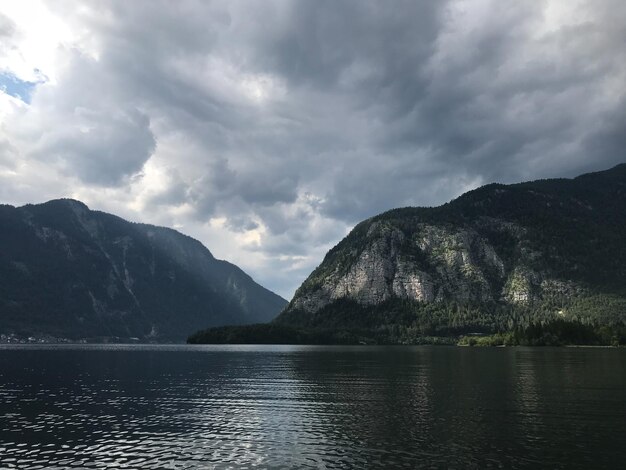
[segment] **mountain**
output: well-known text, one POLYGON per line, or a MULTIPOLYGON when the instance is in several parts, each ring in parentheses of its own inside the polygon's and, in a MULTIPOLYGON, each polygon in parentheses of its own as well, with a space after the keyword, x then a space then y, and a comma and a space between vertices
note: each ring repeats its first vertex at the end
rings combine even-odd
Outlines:
POLYGON ((419 336, 503 331, 540 322, 562 319, 605 325, 623 324, 626 320, 626 163, 606 171, 588 174, 572 179, 550 179, 510 185, 491 184, 469 192, 440 207, 395 209, 361 222, 336 246, 328 252, 323 261, 303 283, 286 309, 274 322, 279 325, 307 328, 358 328, 382 332, 394 341, 403 342, 419 336))
POLYGON ((135 338, 154 341, 181 341, 196 329, 219 325, 253 323, 270 321, 288 302, 257 284, 237 266, 215 258, 200 242, 171 229, 129 222, 110 214, 91 210, 81 202, 62 198, 42 204, 17 207, 0 205, 0 333, 5 335, 30 336, 48 335, 65 338, 135 338))

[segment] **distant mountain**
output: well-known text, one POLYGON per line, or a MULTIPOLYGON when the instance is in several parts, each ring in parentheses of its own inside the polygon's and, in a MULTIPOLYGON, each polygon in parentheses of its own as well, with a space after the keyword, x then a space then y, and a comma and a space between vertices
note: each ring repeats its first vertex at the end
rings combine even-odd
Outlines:
POLYGON ((361 222, 339 244, 329 251, 322 263, 303 283, 288 306, 274 323, 295 327, 332 329, 359 328, 378 332, 392 342, 411 341, 418 336, 502 331, 556 319, 569 319, 600 324, 623 324, 626 320, 626 164, 607 171, 588 174, 572 179, 552 179, 509 185, 491 184, 469 192, 440 207, 395 209, 361 222))
POLYGON ((136 338, 155 341, 180 341, 199 328, 228 324, 245 324, 271 321, 288 302, 259 285, 235 265, 216 259, 200 242, 171 229, 129 222, 109 214, 91 210, 78 200, 60 199, 41 204, 18 207, 0 205, 0 333, 5 335, 32 336, 48 335, 65 338, 136 338))

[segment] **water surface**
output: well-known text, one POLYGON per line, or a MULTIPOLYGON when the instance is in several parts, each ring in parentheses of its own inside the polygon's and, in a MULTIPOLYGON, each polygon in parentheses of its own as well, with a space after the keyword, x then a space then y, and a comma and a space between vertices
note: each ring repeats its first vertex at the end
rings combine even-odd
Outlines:
POLYGON ((554 348, 360 347, 252 346, 4 346, 0 346, 0 468, 253 468, 353 468, 617 468, 626 461, 626 349, 554 348))

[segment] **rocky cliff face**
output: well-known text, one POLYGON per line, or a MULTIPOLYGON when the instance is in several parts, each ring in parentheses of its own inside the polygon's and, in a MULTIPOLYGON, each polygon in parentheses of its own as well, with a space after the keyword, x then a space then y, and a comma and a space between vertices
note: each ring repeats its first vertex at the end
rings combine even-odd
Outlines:
POLYGON ((269 321, 286 305, 286 301, 260 286, 236 266, 217 259, 198 241, 167 228, 130 223, 111 215, 90 210, 81 202, 70 200, 56 200, 45 204, 20 207, 0 206, 0 334, 45 335, 69 338, 137 338, 145 340, 182 340, 198 329, 225 324, 242 324, 269 321))
MULTIPOLYGON (((290 305, 290 309, 300 309, 312 313, 338 299, 349 298, 363 304, 379 304, 393 297, 424 302, 438 302, 448 300, 459 302, 487 302, 491 301, 526 302, 541 298, 563 282, 556 279, 550 279, 550 275, 531 269, 532 257, 539 255, 529 250, 522 250, 515 266, 507 265, 498 254, 498 250, 473 227, 453 227, 424 224, 415 219, 415 229, 410 233, 405 233, 391 222, 373 221, 368 227, 365 246, 348 268, 339 264, 325 268, 330 271, 323 279, 304 284, 290 305)), ((491 227, 518 237, 522 230, 501 221, 490 221, 491 227)), ((523 239, 517 238, 517 243, 523 246, 523 239)))
POLYGON ((571 180, 548 180, 508 186, 490 185, 471 192, 446 205, 436 208, 409 208, 395 210, 362 222, 326 256, 323 262, 302 285, 287 308, 286 313, 313 314, 339 300, 350 299, 362 305, 376 305, 395 298, 427 303, 538 305, 549 305, 556 310, 577 299, 597 293, 623 295, 626 278, 624 266, 626 239, 626 167, 622 165, 608 171, 587 175, 571 180))

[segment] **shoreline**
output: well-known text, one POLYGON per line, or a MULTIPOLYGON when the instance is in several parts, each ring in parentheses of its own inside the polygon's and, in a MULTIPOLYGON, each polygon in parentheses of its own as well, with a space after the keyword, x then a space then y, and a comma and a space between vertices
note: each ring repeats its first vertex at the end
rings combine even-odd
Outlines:
POLYGON ((153 342, 86 342, 77 341, 75 342, 12 342, 0 343, 0 349, 8 349, 11 347, 28 347, 65 346, 84 346, 89 347, 106 346, 117 347, 115 346, 132 347, 155 346, 153 347, 182 346, 198 347, 207 346, 321 346, 362 347, 407 347, 426 346, 447 347, 470 348, 564 348, 609 349, 621 349, 626 347, 623 345, 590 345, 578 344, 556 345, 478 345, 443 343, 428 343, 402 344, 398 343, 378 344, 357 344, 327 343, 323 344, 317 343, 197 343, 175 342, 165 342, 161 343, 153 342))

